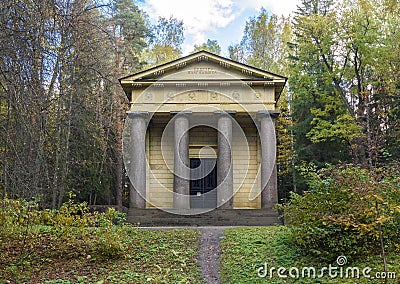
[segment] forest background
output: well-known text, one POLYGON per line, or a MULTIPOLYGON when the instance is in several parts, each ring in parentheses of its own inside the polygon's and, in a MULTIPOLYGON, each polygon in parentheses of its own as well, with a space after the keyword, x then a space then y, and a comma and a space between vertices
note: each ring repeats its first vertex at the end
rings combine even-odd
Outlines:
MULTIPOLYGON (((127 178, 123 168, 121 139, 128 102, 118 81, 120 77, 181 57, 185 23, 174 18, 160 18, 154 25, 133 0, 68 0, 14 1, 6 0, 0 2, 0 193, 2 197, 33 199, 44 208, 60 208, 72 193, 78 202, 85 201, 90 205, 103 204, 128 205, 127 178)), ((400 18, 398 14, 400 3, 395 0, 303 0, 291 18, 268 13, 265 9, 247 20, 241 41, 229 47, 228 52, 230 59, 286 76, 290 79, 278 104, 281 114, 277 121, 279 190, 280 202, 287 200, 291 191, 301 193, 309 188, 304 178, 304 172, 332 165, 337 168, 344 164, 351 164, 373 171, 379 168, 383 176, 386 169, 399 167, 400 82, 400 18)), ((205 44, 193 46, 193 52, 203 49, 218 54, 222 52, 217 40, 209 39, 205 44)))

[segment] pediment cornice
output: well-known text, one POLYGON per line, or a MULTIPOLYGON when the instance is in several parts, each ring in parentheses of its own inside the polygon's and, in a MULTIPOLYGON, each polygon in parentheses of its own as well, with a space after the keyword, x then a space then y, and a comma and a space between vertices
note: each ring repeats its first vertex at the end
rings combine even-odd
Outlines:
POLYGON ((249 86, 274 86, 278 98, 287 80, 286 77, 263 70, 204 51, 200 51, 167 63, 133 74, 120 78, 119 80, 129 100, 131 95, 132 89, 145 88, 151 85, 172 85, 179 86, 180 84, 204 86, 211 85, 220 84, 245 84, 249 86), (187 74, 182 77, 182 73, 187 74))

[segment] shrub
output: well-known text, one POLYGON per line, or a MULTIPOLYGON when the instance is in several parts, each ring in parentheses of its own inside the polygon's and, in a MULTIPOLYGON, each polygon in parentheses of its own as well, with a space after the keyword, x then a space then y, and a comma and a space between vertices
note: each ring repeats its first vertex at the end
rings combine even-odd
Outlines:
POLYGON ((20 228, 30 225, 39 225, 41 222, 41 213, 38 209, 38 204, 33 201, 27 201, 23 199, 11 199, 5 198, 0 200, 0 233, 8 235, 9 234, 13 234, 20 230, 20 228))
POLYGON ((302 195, 292 194, 290 202, 283 207, 285 222, 291 226, 296 236, 296 244, 308 252, 323 257, 333 259, 340 255, 354 256, 354 257, 377 252, 381 249, 381 243, 385 244, 386 248, 399 249, 400 203, 399 174, 399 167, 367 169, 363 169, 350 165, 330 167, 318 171, 311 168, 306 169, 304 173, 310 189, 302 195))
POLYGON ((124 241, 128 239, 127 235, 128 233, 128 229, 125 222, 125 214, 121 213, 117 211, 113 208, 109 208, 105 213, 96 214, 96 223, 99 227, 97 231, 97 238, 93 245, 94 249, 101 257, 106 258, 118 258, 123 256, 127 250, 129 244, 124 241), (114 225, 115 222, 118 225, 114 225))
POLYGON ((63 204, 59 210, 39 210, 37 203, 28 201, 21 199, 16 200, 5 198, 0 201, 0 237, 15 239, 21 238, 24 245, 28 246, 27 238, 31 241, 35 239, 39 240, 42 233, 50 234, 54 246, 63 257, 75 257, 79 255, 97 255, 100 257, 113 258, 122 257, 128 248, 128 244, 123 240, 129 239, 125 237, 129 230, 125 221, 125 214, 119 212, 112 208, 103 213, 94 212, 90 213, 86 203, 75 203, 71 199, 63 204))

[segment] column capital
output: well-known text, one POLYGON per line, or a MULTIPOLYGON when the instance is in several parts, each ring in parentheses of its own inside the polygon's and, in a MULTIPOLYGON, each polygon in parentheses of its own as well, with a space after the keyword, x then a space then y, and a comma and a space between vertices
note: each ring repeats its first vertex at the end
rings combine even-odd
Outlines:
POLYGON ((170 115, 173 116, 190 116, 192 115, 192 111, 190 110, 185 110, 181 111, 170 111, 170 115))
POLYGON ((151 114, 147 111, 128 111, 126 112, 129 118, 141 117, 147 119, 149 119, 150 115, 151 114))
POLYGON ((234 116, 236 115, 236 111, 234 110, 217 110, 213 112, 215 113, 214 114, 218 116, 228 116, 228 115, 233 117, 234 116))
POLYGON ((262 119, 262 118, 270 116, 273 119, 277 118, 279 116, 280 112, 279 110, 261 110, 263 111, 258 111, 257 113, 257 117, 258 119, 262 119))

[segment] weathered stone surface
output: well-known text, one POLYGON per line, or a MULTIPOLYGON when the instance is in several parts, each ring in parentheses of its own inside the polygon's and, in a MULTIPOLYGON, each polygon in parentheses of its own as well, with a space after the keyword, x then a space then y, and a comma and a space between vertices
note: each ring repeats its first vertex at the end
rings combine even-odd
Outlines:
POLYGON ((131 141, 130 145, 131 159, 129 171, 130 182, 130 207, 139 208, 146 208, 146 155, 145 150, 146 132, 149 116, 149 112, 137 111, 131 111, 127 112, 128 116, 132 121, 130 132, 131 141))
POLYGON ((267 226, 279 224, 283 222, 278 218, 278 214, 276 211, 269 209, 217 209, 206 213, 195 215, 184 215, 190 212, 195 212, 195 209, 189 209, 181 215, 183 209, 170 210, 171 213, 163 211, 159 209, 140 209, 130 208, 127 218, 128 222, 138 224, 141 226, 220 226, 267 226))
POLYGON ((259 112, 258 115, 260 119, 260 129, 261 151, 261 204, 262 208, 271 209, 277 204, 278 200, 277 176, 276 165, 276 144, 275 129, 274 125, 273 118, 269 112, 259 112))
POLYGON ((218 111, 214 113, 218 116, 218 141, 217 176, 217 205, 219 208, 226 209, 233 207, 233 176, 232 153, 232 120, 231 115, 235 115, 235 111, 229 112, 218 111))
POLYGON ((189 117, 191 113, 187 111, 177 113, 174 118, 174 161, 174 197, 173 202, 174 208, 184 208, 182 209, 190 208, 189 188, 190 184, 190 172, 189 149, 189 117))

